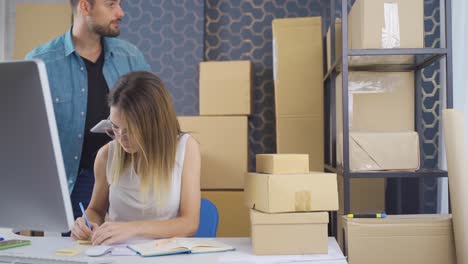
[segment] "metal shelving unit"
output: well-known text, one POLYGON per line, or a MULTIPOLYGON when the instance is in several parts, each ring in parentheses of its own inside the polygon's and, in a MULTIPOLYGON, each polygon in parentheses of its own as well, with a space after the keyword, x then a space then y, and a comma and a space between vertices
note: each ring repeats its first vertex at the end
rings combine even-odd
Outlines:
POLYGON ((335 53, 335 0, 332 0, 330 10, 331 68, 327 70, 326 34, 328 28, 324 28, 324 66, 327 71, 323 78, 324 85, 325 141, 325 170, 336 173, 343 176, 344 186, 344 214, 350 213, 350 178, 399 178, 447 177, 447 171, 436 169, 422 169, 414 171, 350 172, 349 151, 348 72, 353 71, 367 71, 390 72, 415 71, 415 131, 419 133, 420 147, 420 164, 423 164, 423 131, 421 70, 437 61, 440 61, 441 76, 445 76, 445 100, 446 108, 453 108, 452 66, 451 29, 451 0, 440 0, 440 9, 442 20, 440 25, 441 29, 441 48, 395 49, 368 49, 356 50, 348 49, 348 0, 341 0, 342 46, 342 50, 338 59, 335 53), (336 90, 335 79, 338 73, 342 73, 342 85, 343 157, 342 166, 337 166, 337 151, 336 141, 337 137, 336 124, 336 107, 335 96, 336 90), (383 58, 387 59, 406 57, 405 63, 384 64, 378 62, 383 58), (370 63, 356 64, 354 58, 364 58, 370 63))

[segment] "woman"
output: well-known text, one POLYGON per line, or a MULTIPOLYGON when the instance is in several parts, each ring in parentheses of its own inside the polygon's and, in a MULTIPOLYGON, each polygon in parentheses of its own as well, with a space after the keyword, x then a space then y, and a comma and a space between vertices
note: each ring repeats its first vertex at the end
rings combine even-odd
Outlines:
POLYGON ((87 228, 85 220, 81 217, 77 219, 72 230, 72 238, 79 240, 91 239, 94 245, 119 243, 134 237, 158 238, 193 235, 198 229, 200 202, 200 152, 198 144, 189 134, 182 133, 168 92, 160 79, 149 72, 138 71, 129 73, 121 77, 109 96, 110 120, 115 139, 100 149, 95 160, 95 183, 91 200, 86 212, 92 229, 87 228), (103 222, 108 209, 109 221, 103 222))

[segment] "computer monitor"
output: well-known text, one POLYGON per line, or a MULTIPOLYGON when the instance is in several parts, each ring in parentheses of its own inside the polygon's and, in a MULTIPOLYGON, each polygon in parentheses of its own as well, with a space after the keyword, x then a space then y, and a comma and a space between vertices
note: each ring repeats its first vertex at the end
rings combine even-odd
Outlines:
POLYGON ((58 133, 45 65, 40 61, 0 62, 0 227, 11 228, 17 230, 38 230, 54 232, 62 232, 70 230, 73 224, 73 215, 58 133))

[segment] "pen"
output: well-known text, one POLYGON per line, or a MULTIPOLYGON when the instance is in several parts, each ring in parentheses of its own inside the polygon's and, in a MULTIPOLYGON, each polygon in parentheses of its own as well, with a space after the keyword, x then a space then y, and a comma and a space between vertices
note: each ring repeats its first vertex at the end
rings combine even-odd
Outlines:
POLYGON ((80 202, 79 201, 79 205, 82 212, 83 217, 85 220, 87 226, 91 231, 91 226, 89 222, 88 218, 86 214, 82 203, 80 202))
POLYGON ((377 213, 375 214, 348 214, 347 217, 350 218, 385 218, 388 216, 384 213, 377 213))

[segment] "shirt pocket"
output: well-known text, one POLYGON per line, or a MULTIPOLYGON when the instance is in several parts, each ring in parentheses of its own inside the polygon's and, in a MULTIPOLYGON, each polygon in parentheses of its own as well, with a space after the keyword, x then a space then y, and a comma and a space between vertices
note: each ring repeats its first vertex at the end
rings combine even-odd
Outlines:
POLYGON ((65 124, 72 122, 73 111, 72 96, 72 91, 60 90, 55 89, 57 90, 51 92, 55 115, 57 123, 59 130, 63 128, 65 124))

